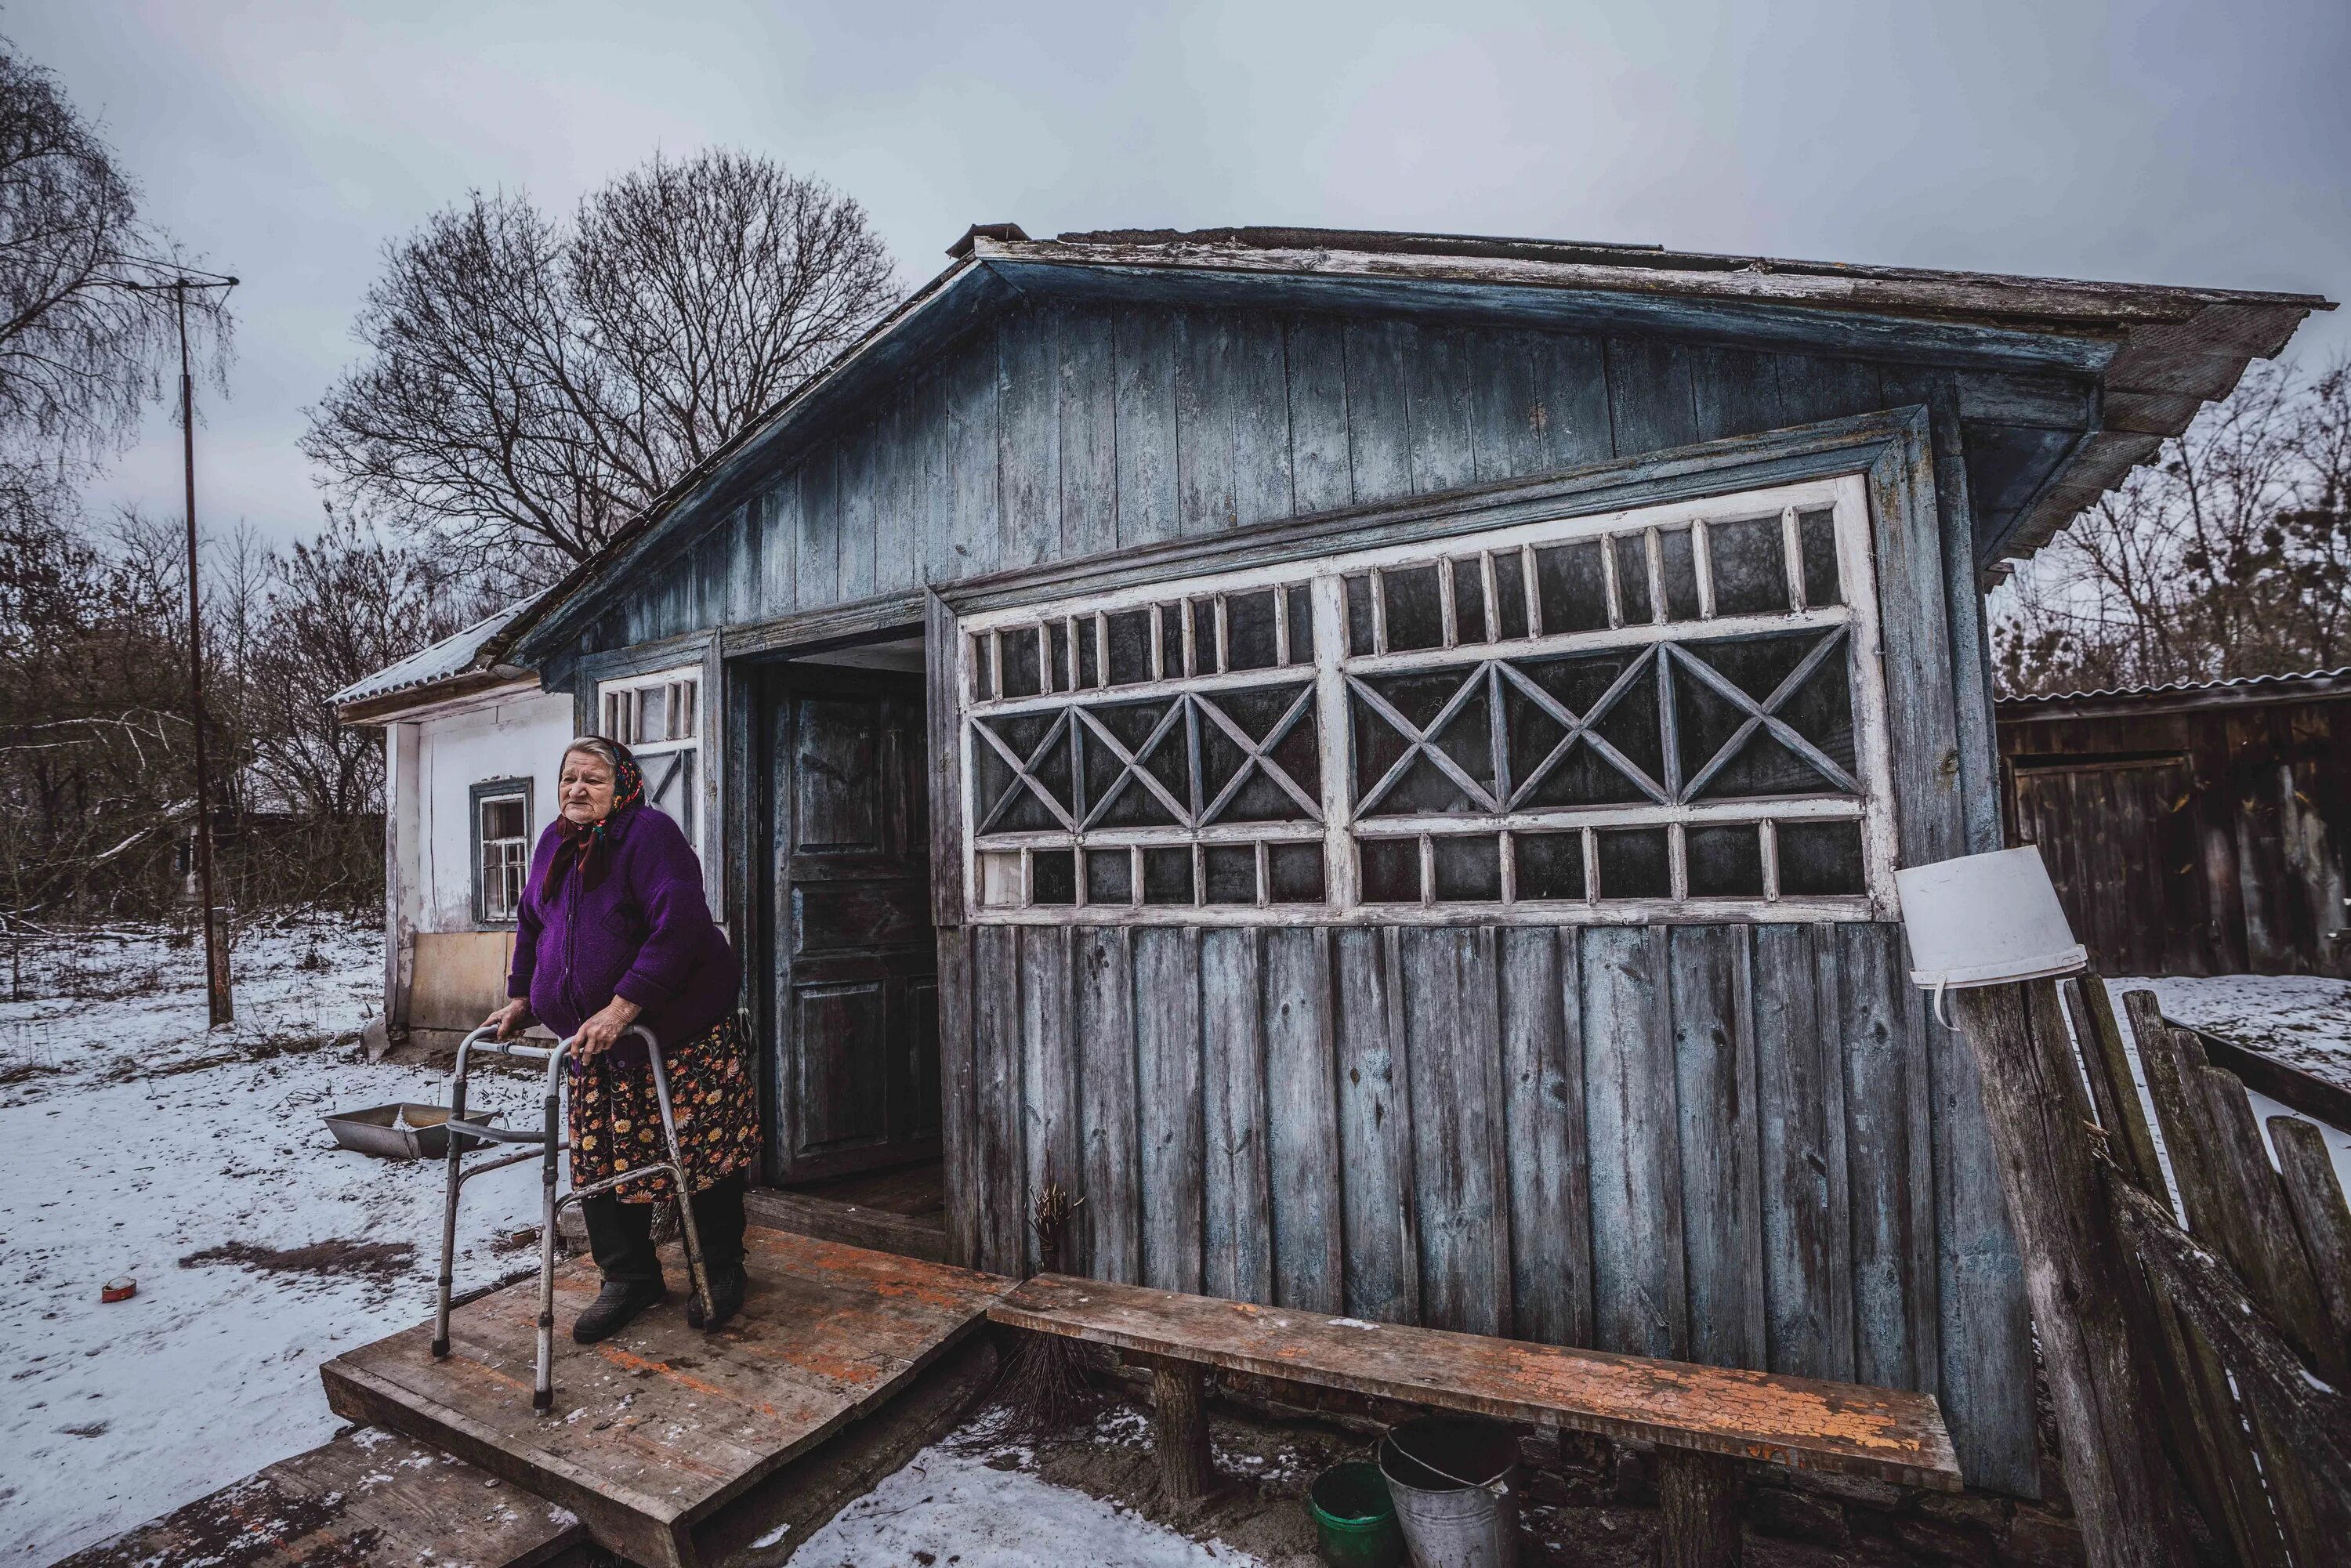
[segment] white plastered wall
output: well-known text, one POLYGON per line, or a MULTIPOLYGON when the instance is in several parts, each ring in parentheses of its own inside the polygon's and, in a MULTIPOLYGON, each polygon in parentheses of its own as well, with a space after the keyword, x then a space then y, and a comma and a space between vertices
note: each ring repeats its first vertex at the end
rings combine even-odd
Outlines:
POLYGON ((422 822, 416 929, 423 934, 476 930, 473 907, 472 787, 489 780, 525 778, 532 779, 531 828, 532 841, 554 817, 557 778, 564 745, 572 736, 573 705, 569 695, 529 692, 501 695, 467 707, 436 714, 418 723, 422 822))
POLYGON ((511 935, 503 928, 480 926, 474 919, 472 789, 476 783, 520 778, 531 779, 531 832, 534 841, 554 815, 556 779, 564 744, 572 735, 573 706, 569 697, 517 686, 413 711, 387 725, 388 779, 387 1014, 419 1037, 451 1036, 474 1024, 500 998, 511 935))

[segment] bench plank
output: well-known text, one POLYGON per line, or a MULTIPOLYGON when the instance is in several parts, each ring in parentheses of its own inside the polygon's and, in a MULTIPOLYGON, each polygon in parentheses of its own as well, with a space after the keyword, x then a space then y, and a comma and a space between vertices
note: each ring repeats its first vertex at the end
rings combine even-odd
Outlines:
POLYGON ((1048 1274, 1031 1280, 988 1308, 991 1320, 1014 1327, 1071 1337, 1144 1355, 1197 1362, 1250 1375, 1306 1383, 1530 1424, 1556 1425, 1614 1437, 1945 1490, 1963 1485, 1948 1430, 1934 1397, 1924 1394, 1517 1342, 1481 1335, 1394 1325, 1048 1274))

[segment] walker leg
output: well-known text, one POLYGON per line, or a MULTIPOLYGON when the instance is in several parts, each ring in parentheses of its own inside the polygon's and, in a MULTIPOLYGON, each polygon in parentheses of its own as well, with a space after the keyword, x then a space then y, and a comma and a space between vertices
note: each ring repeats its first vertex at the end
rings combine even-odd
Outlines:
POLYGON ((554 1322, 553 1289, 558 1209, 559 1094, 552 1072, 544 1100, 545 1140, 542 1166, 543 1218, 541 1234, 536 1371, 533 1402, 534 1412, 544 1415, 551 1412, 553 1398, 551 1375, 554 1322))
POLYGON ((675 1128, 664 1061, 657 1045, 649 1045, 649 1053, 681 1219, 681 1233, 692 1292, 705 1324, 714 1324, 715 1311, 693 1208, 691 1184, 675 1128))
MULTIPOLYGON (((450 1319, 456 1218, 461 1182, 460 1174, 462 1137, 453 1131, 447 1134, 446 1179, 440 1260, 437 1279, 434 1331, 429 1350, 435 1359, 446 1359, 450 1350, 450 1319)), ((465 1082, 462 1049, 460 1061, 452 1076, 450 1120, 462 1120, 465 1110, 465 1082)))

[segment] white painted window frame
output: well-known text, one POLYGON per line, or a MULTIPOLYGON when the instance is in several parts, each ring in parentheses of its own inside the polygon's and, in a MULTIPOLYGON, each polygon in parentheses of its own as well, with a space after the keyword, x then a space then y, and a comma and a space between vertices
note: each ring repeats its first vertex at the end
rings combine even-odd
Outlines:
POLYGON ((707 758, 703 755, 703 741, 708 731, 710 696, 704 663, 697 662, 601 680, 596 689, 600 732, 627 747, 646 776, 649 795, 680 753, 693 753, 694 777, 690 785, 695 817, 692 839, 699 853, 710 814, 703 792, 707 758), (633 737, 643 691, 667 689, 665 730, 674 732, 680 695, 690 690, 691 697, 682 709, 688 716, 687 733, 642 740, 633 737))
MULTIPOLYGON (((1600 514, 1567 516, 1310 559, 1163 580, 962 616, 956 643, 962 839, 968 919, 997 924, 1238 925, 1281 924, 1602 924, 1870 921, 1894 917, 1896 853, 1883 653, 1865 478, 1851 475, 1600 514), (1842 625, 1854 711, 1856 796, 1808 796, 1354 819, 1353 747, 1347 676, 1473 665, 1484 661, 1842 625), (1127 701, 1311 677, 1322 764, 1322 821, 977 833, 976 718, 1064 707, 1076 697, 1127 701), (1457 624, 1450 570, 1438 571, 1448 646, 1402 653, 1349 653, 1345 579, 1368 572, 1524 547, 1531 586, 1533 547, 1625 534, 1644 537, 1650 568, 1652 620, 1625 622, 1613 543, 1604 546, 1612 625, 1582 632, 1490 640, 1495 611, 1475 642, 1457 624), (1826 818, 1859 822, 1865 892, 1853 895, 1616 899, 1593 894, 1593 831, 1614 827, 1667 825, 1674 887, 1687 891, 1682 829, 1705 822, 1774 822, 1826 818), (1314 627, 1313 663, 1227 674, 1216 670, 1182 620, 1186 663, 1210 673, 1075 690, 1077 617, 1297 584, 1308 587, 1314 627), (1696 548, 1698 618, 1667 622, 1657 559, 1661 532, 1775 516, 1782 517, 1794 612, 1717 617, 1705 548, 1696 548), (1583 830, 1585 897, 1580 901, 1444 903, 1432 898, 1428 834, 1500 833, 1507 900, 1512 830, 1583 830), (1258 904, 1206 904, 1198 846, 1305 839, 1324 844, 1324 900, 1319 904, 1267 904, 1260 850, 1258 904), (1086 904, 1085 849, 1189 843, 1195 847, 1194 904, 1086 904), (998 664, 1005 635, 1036 635, 1045 654, 1057 622, 1071 649, 1054 690, 1022 697, 982 696, 982 661, 998 664), (1363 904, 1356 883, 1358 838, 1421 837, 1424 902, 1363 904), (1793 535, 1799 515, 1831 512, 1842 604, 1805 606, 1793 535), (1078 903, 1043 905, 1027 902, 1035 850, 1073 847, 1078 903)), ((1097 646, 1095 674, 1106 678, 1107 651, 1097 646)), ((1220 655, 1225 631, 1220 605, 1214 630, 1220 655)), ((1289 594, 1276 593, 1287 631, 1289 594)), ((1768 864, 1774 833, 1760 831, 1768 864)))

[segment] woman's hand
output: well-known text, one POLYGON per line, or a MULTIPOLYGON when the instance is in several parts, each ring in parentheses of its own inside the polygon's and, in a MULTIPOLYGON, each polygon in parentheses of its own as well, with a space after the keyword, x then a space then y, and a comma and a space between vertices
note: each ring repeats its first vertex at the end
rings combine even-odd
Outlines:
POLYGON ((616 995, 604 1008, 583 1022, 574 1039, 573 1052, 575 1059, 582 1061, 591 1060, 611 1049, 637 1019, 643 1011, 639 1005, 616 995))
POLYGON ((482 1026, 493 1030, 495 1040, 502 1041, 509 1039, 536 1022, 528 999, 518 998, 510 1000, 486 1019, 482 1026))

